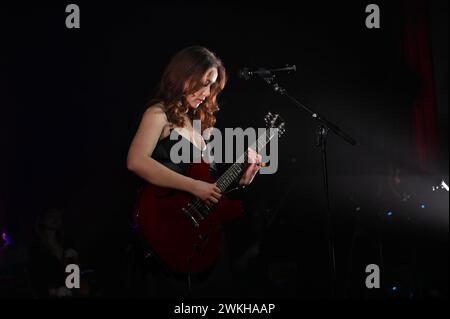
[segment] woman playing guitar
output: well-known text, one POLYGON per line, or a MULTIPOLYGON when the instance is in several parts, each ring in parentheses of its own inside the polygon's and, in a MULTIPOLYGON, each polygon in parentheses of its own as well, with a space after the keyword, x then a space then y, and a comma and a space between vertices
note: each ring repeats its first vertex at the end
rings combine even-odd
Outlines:
MULTIPOLYGON (((212 207, 218 203, 222 196, 221 191, 215 183, 193 178, 187 175, 189 164, 172 162, 169 155, 171 147, 175 142, 168 137, 173 129, 194 147, 203 151, 207 146, 202 136, 204 132, 215 124, 215 114, 219 109, 217 101, 218 94, 224 89, 227 78, 225 69, 220 59, 208 49, 200 46, 193 46, 184 49, 175 54, 165 69, 159 84, 155 99, 144 113, 128 152, 127 165, 128 169, 143 179, 148 183, 159 188, 169 189, 190 194, 212 207), (201 131, 196 131, 192 120, 201 120, 201 131)), ((248 149, 248 164, 239 181, 239 185, 249 185, 258 171, 262 157, 253 150, 248 149)))

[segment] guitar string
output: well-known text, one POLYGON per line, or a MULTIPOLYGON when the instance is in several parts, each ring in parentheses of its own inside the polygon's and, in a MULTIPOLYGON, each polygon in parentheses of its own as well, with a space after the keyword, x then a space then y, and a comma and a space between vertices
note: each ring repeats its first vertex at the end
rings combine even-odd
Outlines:
MULTIPOLYGON (((241 172, 242 172, 243 166, 248 158, 248 151, 245 151, 243 155, 239 158, 237 162, 232 165, 216 182, 217 186, 224 192, 234 181, 241 172), (230 179, 226 178, 231 175, 230 179)), ((202 212, 206 209, 211 210, 207 205, 197 198, 196 197, 193 204, 190 205, 187 210, 190 213, 192 213, 192 209, 195 209, 198 213, 200 215, 205 218, 209 215, 209 211, 205 217, 202 212)), ((261 135, 258 139, 252 146, 258 145, 258 149, 261 149, 266 146, 268 142, 273 138, 274 134, 270 135, 271 130, 267 129, 265 133, 261 135), (259 141, 264 138, 264 141, 259 141)))
MULTIPOLYGON (((223 191, 236 179, 238 174, 240 174, 242 170, 246 160, 248 157, 248 152, 246 151, 239 159, 237 163, 235 163, 218 179, 217 183, 219 188, 223 187, 223 191), (230 179, 226 178, 230 175, 233 177, 230 179), (227 177, 222 177, 226 175, 227 177), (244 159, 242 160, 242 156, 244 159)), ((269 141, 273 138, 274 135, 269 136, 270 130, 266 130, 265 134, 261 134, 261 135, 253 146, 257 143, 259 148, 262 149, 265 145, 269 141), (265 144, 264 144, 259 139, 264 139, 265 136, 265 144)), ((191 207, 199 211, 200 205, 209 210, 208 206, 200 200, 197 197, 195 203, 191 207)))
MULTIPOLYGON (((237 163, 234 163, 216 182, 217 186, 224 192, 228 186, 233 182, 236 177, 234 173, 239 174, 241 171, 245 162, 248 157, 248 151, 245 151, 243 155, 238 159, 237 163), (232 177, 231 179, 227 178, 231 175, 232 177)), ((208 206, 201 201, 197 197, 194 205, 190 206, 198 210, 199 206, 203 206, 203 208, 207 208, 209 210, 208 206)), ((253 146, 254 146, 257 142, 260 150, 264 145, 260 145, 259 140, 264 137, 262 133, 261 135, 253 146)), ((265 137, 267 138, 268 134, 266 129, 265 137)))

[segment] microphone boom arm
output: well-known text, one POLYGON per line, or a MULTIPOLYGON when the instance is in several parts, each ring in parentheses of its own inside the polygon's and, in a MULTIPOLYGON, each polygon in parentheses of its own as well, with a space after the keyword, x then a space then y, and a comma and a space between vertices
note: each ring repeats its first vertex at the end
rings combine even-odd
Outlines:
MULTIPOLYGON (((288 94, 285 89, 278 84, 275 80, 275 75, 271 74, 269 70, 266 71, 271 75, 265 76, 262 74, 258 74, 265 82, 271 86, 272 90, 280 94, 285 96, 290 99, 293 103, 303 109, 310 114, 312 118, 322 123, 326 127, 328 128, 347 142, 352 145, 356 145, 356 141, 347 133, 341 129, 336 125, 329 121, 318 113, 311 110, 311 109, 304 105, 296 99, 288 94)), ((292 67, 295 68, 295 66, 292 67)))

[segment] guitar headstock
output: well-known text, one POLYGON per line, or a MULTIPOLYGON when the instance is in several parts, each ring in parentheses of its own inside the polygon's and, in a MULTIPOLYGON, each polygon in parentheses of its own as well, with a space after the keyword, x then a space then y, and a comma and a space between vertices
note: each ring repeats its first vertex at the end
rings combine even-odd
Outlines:
POLYGON ((273 114, 273 113, 269 111, 265 116, 266 129, 267 128, 274 128, 278 129, 278 136, 281 137, 285 132, 285 122, 282 117, 278 114, 273 114))

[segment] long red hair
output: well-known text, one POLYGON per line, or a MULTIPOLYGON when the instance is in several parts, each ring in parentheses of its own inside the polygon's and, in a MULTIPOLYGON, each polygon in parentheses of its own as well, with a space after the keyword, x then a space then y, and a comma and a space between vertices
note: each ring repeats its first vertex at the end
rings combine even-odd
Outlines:
POLYGON ((155 98, 152 102, 162 102, 169 121, 175 125, 181 127, 185 125, 185 120, 184 115, 188 114, 192 120, 197 119, 201 121, 202 131, 215 125, 216 119, 214 114, 219 110, 217 99, 218 94, 224 89, 227 79, 226 71, 222 62, 215 54, 206 48, 201 46, 190 46, 180 51, 174 55, 165 69, 158 86, 155 98), (210 94, 198 108, 192 111, 184 97, 199 90, 202 85, 201 80, 205 73, 212 67, 217 68, 218 74, 217 81, 211 85, 210 94))

